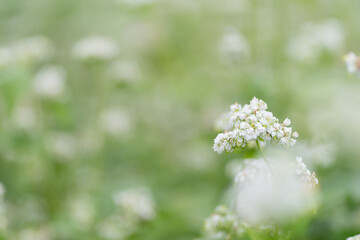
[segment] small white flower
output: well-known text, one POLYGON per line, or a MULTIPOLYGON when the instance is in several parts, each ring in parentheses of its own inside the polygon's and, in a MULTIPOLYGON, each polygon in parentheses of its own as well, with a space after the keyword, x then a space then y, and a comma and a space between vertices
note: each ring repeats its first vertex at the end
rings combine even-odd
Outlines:
POLYGON ((72 135, 68 133, 62 132, 55 132, 48 136, 47 140, 46 141, 46 147, 49 153, 53 154, 59 161, 67 161, 71 159, 76 156, 76 152, 78 149, 78 144, 76 138, 72 135))
POLYGON ((360 234, 358 235, 356 235, 348 238, 345 240, 360 240, 360 234))
POLYGON ((336 20, 330 19, 320 23, 308 23, 303 26, 299 34, 291 40, 287 47, 287 52, 290 58, 303 62, 312 62, 316 60, 320 57, 322 52, 335 53, 340 53, 344 45, 344 31, 342 26, 340 22, 336 20))
POLYGON ((120 83, 132 83, 140 80, 142 76, 140 68, 136 62, 130 61, 117 61, 112 64, 111 65, 108 71, 110 78, 120 83))
POLYGON ((309 187, 314 188, 317 184, 318 186, 318 178, 317 180, 316 175, 314 172, 312 173, 308 170, 306 166, 301 157, 297 157, 296 160, 295 166, 296 170, 296 174, 301 177, 301 179, 305 181, 309 186, 309 187))
POLYGON ((112 40, 105 37, 97 36, 93 36, 88 38, 84 39, 77 43, 76 44, 73 49, 73 55, 77 58, 81 60, 87 61, 90 60, 108 60, 112 58, 118 53, 118 49, 116 43, 112 41, 112 40))
POLYGON ((223 59, 227 62, 232 63, 242 62, 243 61, 249 58, 250 54, 250 49, 248 44, 244 37, 234 28, 230 27, 229 27, 225 29, 224 33, 220 42, 219 49, 223 59))
POLYGON ((44 61, 52 56, 54 52, 54 47, 51 41, 47 38, 39 35, 40 36, 34 36, 17 41, 10 45, 6 47, 0 48, 0 65, 15 64, 22 64, 38 62, 44 61))
POLYGON ((209 237, 221 238, 226 237, 231 234, 238 236, 241 236, 244 231, 243 227, 240 223, 235 214, 231 211, 225 206, 223 205, 219 205, 211 215, 211 216, 206 219, 205 218, 204 227, 204 231, 206 236, 209 237))
POLYGON ((26 130, 30 130, 33 129, 36 124, 37 120, 37 116, 34 109, 31 105, 25 104, 21 104, 17 106, 16 107, 12 117, 14 124, 15 122, 16 127, 26 130))
POLYGON ((127 133, 131 130, 132 126, 132 121, 130 115, 125 111, 121 109, 117 108, 111 108, 104 110, 100 115, 100 121, 99 123, 102 130, 109 135, 114 136, 120 136, 127 133))
POLYGON ((40 226, 42 227, 24 229, 20 231, 20 232, 17 239, 22 240, 35 240, 33 239, 40 240, 51 240, 52 238, 51 230, 50 228, 45 226, 40 226))
POLYGON ((291 123, 290 119, 286 118, 283 123, 285 126, 289 126, 291 123))
POLYGON ((39 70, 34 79, 33 87, 36 94, 38 94, 40 97, 52 99, 58 99, 64 94, 65 86, 65 78, 66 74, 64 69, 62 67, 56 66, 45 66, 39 70))
POLYGON ((352 74, 356 74, 360 76, 360 59, 355 53, 351 52, 344 56, 344 61, 346 64, 348 73, 352 74))
POLYGON ((134 189, 129 189, 122 191, 116 193, 113 198, 115 203, 121 210, 121 211, 145 221, 152 220, 155 216, 155 204, 151 193, 148 188, 138 188, 134 189))

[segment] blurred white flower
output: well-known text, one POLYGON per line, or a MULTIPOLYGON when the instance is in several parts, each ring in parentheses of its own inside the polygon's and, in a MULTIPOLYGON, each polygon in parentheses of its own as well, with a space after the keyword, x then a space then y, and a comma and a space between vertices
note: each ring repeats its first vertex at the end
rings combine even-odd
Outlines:
POLYGON ((15 64, 19 63, 21 64, 25 63, 40 62, 45 60, 52 56, 54 52, 54 47, 51 41, 47 38, 43 36, 31 36, 33 37, 26 38, 18 41, 6 47, 0 48, 0 65, 15 64))
POLYGON ((360 59, 355 53, 351 52, 344 56, 344 61, 346 64, 348 73, 352 74, 356 74, 356 75, 360 76, 360 59))
POLYGON ((356 235, 348 238, 345 240, 360 240, 360 234, 358 235, 356 235))
POLYGON ((12 117, 13 119, 13 121, 17 127, 25 130, 29 130, 33 129, 36 124, 37 120, 37 116, 32 106, 28 104, 18 104, 15 109, 12 117))
POLYGON ((125 239, 130 235, 134 233, 138 227, 136 223, 131 220, 133 219, 129 219, 124 216, 115 214, 110 216, 98 224, 97 229, 98 234, 103 238, 105 239, 114 240, 120 240, 125 239))
POLYGON ((134 189, 129 189, 125 190, 115 193, 113 198, 115 203, 120 209, 124 213, 129 216, 132 216, 141 220, 147 221, 152 220, 155 216, 155 206, 153 198, 151 192, 148 188, 138 188, 134 189))
POLYGON ((225 29, 225 30, 219 45, 219 49, 222 57, 224 61, 231 63, 234 63, 241 62, 248 59, 250 55, 250 48, 247 42, 243 36, 234 28, 230 27, 229 27, 225 29))
POLYGON ((121 109, 115 108, 111 108, 103 111, 100 116, 100 126, 103 131, 108 134, 114 136, 120 136, 127 133, 131 130, 132 126, 132 120, 129 114, 121 109))
MULTIPOLYGON (((300 142, 296 144, 296 146, 291 150, 297 155, 299 155, 306 159, 308 164, 310 164, 310 166, 319 167, 328 167, 334 164, 335 160, 336 145, 331 143, 320 143, 314 142, 308 143, 300 142)), ((278 152, 279 152, 277 148, 276 150, 278 152)))
POLYGON ((62 67, 58 66, 53 66, 49 65, 40 69, 36 75, 35 74, 33 86, 35 93, 41 97, 51 99, 58 99, 63 96, 65 88, 65 81, 66 73, 64 69, 62 67))
POLYGON ((75 44, 73 48, 73 55, 77 58, 84 61, 99 60, 108 60, 114 57, 118 52, 118 48, 116 43, 112 40, 108 38, 100 36, 93 36, 84 39, 75 44))
POLYGON ((238 237, 242 235, 244 231, 243 227, 240 223, 236 215, 225 206, 220 204, 211 215, 205 220, 204 225, 204 232, 206 236, 211 238, 218 239, 230 239, 229 236, 236 236, 238 237))
POLYGON ((49 135, 46 141, 46 147, 48 151, 49 152, 55 156, 56 156, 59 161, 67 161, 75 157, 77 149, 77 141, 75 137, 69 133, 61 132, 54 132, 49 135))
POLYGON ((133 61, 117 61, 113 63, 109 67, 108 71, 109 77, 119 83, 132 83, 140 80, 142 76, 141 70, 137 63, 133 61))
POLYGON ((69 213, 80 228, 88 228, 93 221, 95 216, 95 210, 90 198, 88 196, 84 195, 79 195, 69 199, 68 206, 69 204, 69 213))
POLYGON ((343 48, 344 44, 344 31, 342 26, 340 22, 334 19, 330 19, 318 24, 312 23, 305 24, 302 28, 298 36, 297 36, 290 41, 287 47, 287 52, 290 58, 294 59, 298 61, 307 62, 311 62, 317 59, 321 54, 324 51, 331 53, 340 53, 343 48))
POLYGON ((298 137, 297 132, 292 133, 292 128, 288 127, 290 123, 290 119, 287 119, 281 124, 277 118, 270 112, 266 111, 267 105, 265 102, 254 97, 251 101, 249 105, 242 106, 236 103, 232 105, 228 114, 229 121, 232 127, 232 130, 228 132, 218 134, 214 141, 213 150, 220 154, 224 152, 231 152, 235 149, 240 148, 245 148, 250 141, 263 141, 278 144, 285 146, 293 146, 296 142, 295 138, 298 137))
POLYGON ((18 237, 19 240, 49 240, 53 239, 52 236, 50 229, 46 227, 36 227, 38 228, 33 228, 25 229, 21 230, 18 237))
POLYGON ((309 172, 304 164, 298 159, 296 163, 291 164, 287 161, 281 160, 271 161, 272 171, 264 161, 255 159, 244 162, 243 169, 238 174, 235 179, 237 187, 237 192, 235 202, 235 209, 240 219, 253 225, 272 222, 281 222, 291 220, 313 209, 315 205, 316 192, 313 186, 317 184, 317 179, 309 172))
POLYGON ((317 180, 316 175, 314 172, 312 173, 308 170, 306 166, 301 157, 297 157, 296 159, 295 168, 296 174, 301 177, 301 179, 307 183, 309 187, 314 188, 318 185, 318 178, 317 180))

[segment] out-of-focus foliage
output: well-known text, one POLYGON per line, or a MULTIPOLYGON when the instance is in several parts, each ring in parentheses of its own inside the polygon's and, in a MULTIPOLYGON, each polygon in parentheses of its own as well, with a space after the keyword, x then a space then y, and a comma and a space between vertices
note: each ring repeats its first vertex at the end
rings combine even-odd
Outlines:
POLYGON ((360 125, 360 78, 348 76, 342 57, 350 51, 360 54, 359 33, 358 29, 360 1, 324 0, 291 1, 285 0, 75 0, 0 0, 0 181, 4 187, 0 204, 0 228, 4 239, 30 240, 101 239, 182 240, 200 237, 203 221, 226 196, 226 188, 233 181, 226 176, 225 165, 234 158, 257 157, 257 153, 216 155, 211 148, 216 134, 214 127, 217 118, 234 102, 248 102, 254 95, 266 101, 270 109, 280 120, 290 117, 294 129, 300 133, 295 149, 318 174, 320 196, 318 211, 312 218, 300 221, 295 230, 302 239, 321 240, 342 239, 360 233, 360 125))

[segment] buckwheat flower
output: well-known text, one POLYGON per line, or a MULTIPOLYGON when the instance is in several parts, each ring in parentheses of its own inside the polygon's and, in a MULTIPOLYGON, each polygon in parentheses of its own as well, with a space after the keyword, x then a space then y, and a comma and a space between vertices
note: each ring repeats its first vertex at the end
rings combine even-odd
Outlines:
POLYGON ((243 227, 238 220, 237 216, 224 205, 219 205, 211 215, 205 220, 204 225, 204 232, 206 237, 217 238, 227 238, 232 235, 234 237, 240 237, 244 231, 243 227))
POLYGON ((49 57, 53 55, 54 49, 52 42, 47 38, 43 36, 34 36, 19 41, 15 43, 12 47, 12 51, 15 56, 17 61, 42 61, 49 58, 49 57))
POLYGON ((58 161, 66 161, 70 160, 75 157, 77 151, 78 145, 77 141, 75 137, 69 133, 63 132, 54 132, 47 137, 46 142, 46 148, 48 152, 55 156, 58 161))
POLYGON ((14 111, 12 118, 14 123, 18 128, 29 131, 35 127, 37 120, 37 116, 33 107, 29 104, 26 104, 22 103, 18 105, 17 105, 14 111))
POLYGON ((101 61, 112 59, 118 52, 117 44, 110 39, 105 37, 99 36, 93 36, 84 39, 75 44, 73 48, 73 55, 77 58, 84 61, 99 60, 103 60, 101 61))
POLYGON ((137 224, 131 219, 127 218, 122 215, 116 214, 110 216, 104 220, 99 223, 96 228, 97 232, 102 238, 110 240, 118 240, 127 239, 127 237, 135 232, 138 228, 137 224))
POLYGON ((344 45, 344 31, 342 25, 336 20, 330 19, 319 23, 311 23, 305 24, 302 28, 300 32, 296 37, 291 40, 287 47, 287 52, 290 57, 298 61, 307 62, 311 62, 318 59, 324 51, 330 53, 340 53, 344 45))
POLYGON ((230 63, 234 63, 241 62, 248 59, 250 55, 250 48, 247 42, 243 36, 234 28, 230 27, 227 27, 224 32, 219 45, 219 49, 222 57, 224 61, 230 63))
POLYGON ((30 228, 21 230, 17 239, 22 240, 49 240, 53 239, 51 232, 49 228, 44 226, 40 226, 42 227, 30 228))
POLYGON ((130 114, 125 111, 121 109, 117 108, 108 108, 110 109, 106 109, 100 114, 99 125, 100 123, 100 128, 107 134, 115 137, 120 136, 129 132, 132 128, 132 120, 130 114))
POLYGON ((110 78, 119 83, 124 83, 128 84, 136 82, 140 80, 141 80, 142 76, 141 70, 137 63, 132 61, 117 61, 113 63, 112 63, 109 68, 108 70, 108 74, 110 78))
POLYGON ((345 240, 360 240, 360 233, 359 235, 351 236, 353 237, 349 237, 345 240))
POLYGON ((296 170, 296 174, 304 181, 310 186, 308 187, 315 188, 317 184, 318 186, 318 178, 317 180, 316 175, 314 172, 312 173, 307 169, 306 165, 303 161, 301 157, 297 157, 296 160, 295 166, 296 170))
POLYGON ((292 128, 290 126, 291 122, 288 118, 281 124, 278 119, 274 117, 272 113, 267 111, 267 105, 264 101, 254 97, 250 102, 250 104, 242 106, 236 103, 230 107, 230 111, 228 114, 229 122, 231 126, 230 130, 226 132, 218 134, 214 141, 213 150, 220 154, 224 152, 231 152, 235 149, 240 148, 245 148, 248 143, 263 141, 269 143, 278 144, 289 147, 294 145, 298 136, 298 132, 292 132, 292 128))
POLYGON ((235 183, 239 185, 242 188, 247 186, 255 181, 259 181, 259 179, 265 179, 270 180, 271 178, 271 172, 265 161, 261 159, 244 159, 244 160, 238 167, 238 171, 235 177, 235 183))
POLYGON ((57 99, 61 98, 64 94, 65 88, 65 81, 66 73, 64 69, 62 67, 58 66, 53 66, 49 65, 44 67, 40 69, 34 78, 33 88, 34 88, 35 93, 39 96, 43 98, 52 99, 57 99))
POLYGON ((151 193, 148 188, 138 188, 134 189, 129 189, 125 190, 115 193, 113 198, 115 203, 120 209, 120 211, 124 213, 129 216, 135 217, 141 220, 146 221, 152 220, 155 216, 155 204, 151 193))
POLYGON ((353 74, 358 74, 356 75, 360 76, 360 59, 355 53, 351 52, 344 56, 344 61, 346 64, 348 73, 353 74))
POLYGON ((33 63, 40 62, 46 60, 52 56, 54 52, 54 47, 51 41, 47 38, 43 36, 37 35, 39 36, 33 36, 28 38, 22 39, 0 49, 0 65, 15 64, 33 63))
POLYGON ((82 195, 74 196, 68 200, 68 206, 69 214, 72 218, 79 228, 85 229, 89 227, 93 222, 95 215, 95 209, 90 197, 84 194, 80 194, 82 195))
POLYGON ((257 226, 274 222, 286 222, 297 218, 304 214, 309 213, 315 206, 316 192, 313 186, 317 183, 310 173, 304 165, 298 166, 292 162, 290 163, 284 159, 271 159, 271 170, 264 160, 257 159, 251 160, 249 159, 243 162, 242 168, 235 178, 235 182, 237 191, 235 201, 235 210, 238 218, 252 225, 257 226))

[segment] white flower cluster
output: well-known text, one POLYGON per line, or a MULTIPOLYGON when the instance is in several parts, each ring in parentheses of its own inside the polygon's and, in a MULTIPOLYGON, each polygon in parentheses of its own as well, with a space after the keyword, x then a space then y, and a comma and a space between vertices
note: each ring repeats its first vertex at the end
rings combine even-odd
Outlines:
POLYGON ((0 48, 0 66, 12 64, 37 62, 45 60, 52 56, 54 49, 52 42, 47 38, 43 36, 31 36, 33 37, 26 38, 18 41, 6 47, 0 48))
POLYGON ((301 157, 297 157, 296 160, 295 164, 296 174, 301 177, 301 179, 307 183, 309 187, 314 188, 318 185, 318 178, 317 180, 316 175, 314 172, 312 173, 307 169, 306 165, 301 157))
POLYGON ((132 219, 129 219, 121 215, 111 215, 111 216, 102 221, 97 227, 97 231, 100 236, 104 239, 111 240, 119 240, 128 239, 129 236, 135 232, 136 232, 137 228, 136 223, 134 223, 132 219))
POLYGON ((45 141, 45 145, 46 149, 51 155, 55 157, 55 160, 62 162, 65 162, 71 160, 75 157, 78 150, 78 142, 75 136, 67 132, 53 132, 47 136, 45 141))
POLYGON ((261 159, 245 159, 238 167, 239 170, 235 178, 235 183, 242 187, 246 186, 250 184, 255 181, 259 181, 261 179, 271 179, 271 172, 265 161, 261 159))
POLYGON ((235 29, 231 27, 229 27, 225 29, 225 30, 219 45, 219 49, 222 56, 225 62, 234 63, 240 62, 245 60, 249 58, 250 54, 250 48, 245 38, 235 29))
POLYGON ((22 240, 35 240, 33 239, 40 240, 49 240, 53 239, 52 232, 51 234, 51 229, 47 226, 42 226, 34 228, 29 228, 21 230, 17 238, 15 239, 22 240))
POLYGON ((130 84, 139 81, 142 77, 142 73, 140 68, 137 62, 126 60, 128 61, 117 61, 111 64, 108 70, 108 74, 110 78, 118 83, 130 84))
POLYGON ((132 121, 130 114, 122 109, 118 108, 109 108, 104 110, 100 113, 99 120, 99 126, 104 133, 114 137, 118 137, 127 133, 130 132, 133 126, 132 121))
POLYGON ((343 28, 340 22, 336 20, 330 19, 320 23, 308 23, 303 26, 298 36, 291 40, 287 47, 288 56, 298 61, 306 62, 313 61, 319 58, 319 57, 323 51, 334 53, 340 52, 342 50, 344 43, 344 33, 343 28))
POLYGON ((98 226, 97 230, 99 235, 106 239, 112 239, 116 240, 127 239, 127 237, 135 233, 142 225, 145 221, 149 221, 153 219, 156 215, 155 210, 155 205, 150 189, 144 187, 138 188, 124 190, 119 192, 115 193, 113 197, 114 202, 118 210, 112 214, 101 222, 98 226))
POLYGON ((65 89, 65 80, 66 74, 65 70, 61 67, 59 66, 55 66, 49 65, 41 68, 35 76, 34 79, 34 84, 33 88, 37 95, 43 98, 50 99, 58 99, 62 97, 64 93, 65 89))
POLYGON ((112 40, 105 37, 98 36, 94 36, 81 40, 80 42, 76 43, 73 49, 73 55, 77 58, 84 61, 99 60, 108 60, 112 58, 117 54, 118 50, 117 45, 112 40))
POLYGON ((315 175, 311 173, 302 162, 301 157, 295 162, 288 163, 287 159, 274 159, 270 161, 271 165, 271 169, 265 161, 260 159, 249 159, 243 163, 243 169, 235 176, 236 190, 235 209, 238 217, 247 223, 256 226, 260 224, 267 224, 274 221, 279 222, 287 221, 303 214, 311 210, 315 205, 316 190, 315 187, 318 183, 315 175))
POLYGON ((124 212, 128 215, 130 215, 140 219, 146 221, 152 220, 155 216, 155 208, 153 199, 150 190, 147 188, 139 188, 137 189, 130 189, 116 193, 114 196, 114 201, 117 206, 124 212))
POLYGON ((229 234, 232 234, 237 236, 241 236, 244 231, 243 227, 241 225, 238 220, 237 216, 224 205, 219 205, 211 215, 205 220, 204 225, 204 232, 207 237, 220 238, 227 238, 229 234))
POLYGON ((249 104, 242 106, 236 103, 231 106, 231 110, 229 113, 229 121, 232 127, 232 130, 228 132, 218 134, 214 141, 213 150, 220 154, 224 152, 231 152, 237 148, 245 148, 249 142, 254 141, 266 141, 264 142, 279 144, 285 146, 293 146, 296 142, 295 138, 299 137, 297 132, 292 132, 292 128, 290 127, 291 121, 287 118, 283 123, 279 123, 279 121, 271 112, 267 111, 267 105, 265 102, 254 97, 249 104))
POLYGON ((359 56, 358 56, 353 52, 351 52, 344 56, 344 61, 346 64, 348 73, 353 74, 357 74, 355 75, 360 76, 360 60, 359 56))
POLYGON ((353 236, 346 239, 347 240, 360 240, 360 234, 353 236))

